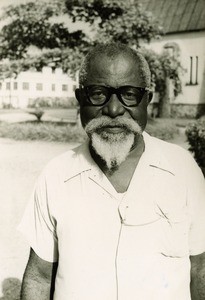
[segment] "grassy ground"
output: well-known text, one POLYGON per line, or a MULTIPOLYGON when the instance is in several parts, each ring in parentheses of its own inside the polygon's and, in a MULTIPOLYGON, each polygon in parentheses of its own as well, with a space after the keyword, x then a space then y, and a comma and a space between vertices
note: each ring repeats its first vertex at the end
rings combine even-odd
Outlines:
MULTIPOLYGON (((30 122, 14 123, 0 122, 0 137, 9 138, 17 140, 40 140, 62 142, 82 142, 85 137, 84 131, 82 130, 81 126, 77 125, 73 125, 63 122, 47 122, 28 121, 30 122)), ((158 137, 164 140, 169 140, 173 138, 176 133, 177 135, 178 129, 172 121, 166 120, 154 120, 149 122, 147 126, 147 132, 154 136, 158 137)))
POLYGON ((12 124, 4 122, 0 122, 0 137, 9 138, 17 140, 42 140, 46 141, 65 142, 81 142, 85 139, 85 135, 82 129, 76 125, 71 125, 66 123, 60 122, 35 122, 30 121, 28 122, 18 123, 12 124))
MULTIPOLYGON (((41 122, 37 122, 34 116, 34 120, 27 121, 14 123, 10 122, 0 122, 0 137, 9 138, 17 140, 42 140, 46 141, 67 142, 82 142, 85 138, 84 132, 79 124, 70 124, 71 121, 73 121, 73 116, 75 113, 75 111, 67 109, 46 109, 41 122)), ((149 118, 146 130, 147 132, 156 137, 160 138, 164 140, 171 140, 177 135, 179 126, 184 128, 191 120, 187 120, 179 119, 181 120, 169 119, 153 119, 149 118)), ((12 119, 15 113, 22 113, 22 111, 16 110, 0 110, 0 116, 7 114, 12 119)), ((25 115, 31 116, 29 114, 24 112, 24 116, 25 115)))
MULTIPOLYGON (((46 109, 42 109, 46 115, 61 119, 69 119, 69 112, 72 111, 76 110, 76 108, 67 109, 63 108, 44 108, 46 109)), ((0 109, 0 115, 11 114, 15 114, 26 113, 35 109, 28 109, 24 108, 26 109, 0 109)))

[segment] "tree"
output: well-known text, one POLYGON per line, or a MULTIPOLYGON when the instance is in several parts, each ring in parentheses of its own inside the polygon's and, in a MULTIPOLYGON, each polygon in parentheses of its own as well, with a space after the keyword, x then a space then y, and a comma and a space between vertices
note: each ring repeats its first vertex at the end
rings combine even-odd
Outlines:
POLYGON ((119 41, 130 45, 131 46, 139 47, 140 41, 142 39, 148 42, 153 38, 159 37, 163 32, 162 28, 154 18, 151 13, 143 10, 141 5, 136 1, 112 0, 114 1, 106 0, 94 0, 90 1, 82 0, 66 0, 65 3, 71 17, 74 22, 77 20, 82 20, 93 25, 97 28, 95 38, 98 41, 119 41))
POLYGON ((150 41, 152 37, 157 37, 162 32, 161 28, 153 19, 150 14, 142 11, 141 7, 137 4, 130 9, 127 1, 93 0, 88 1, 82 0, 67 0, 64 2, 60 0, 42 2, 37 0, 15 6, 11 5, 7 7, 1 19, 7 20, 7 24, 3 26, 0 36, 0 59, 20 60, 18 65, 25 69, 32 66, 38 69, 48 63, 57 66, 63 66, 64 70, 68 69, 75 72, 82 54, 86 53, 89 46, 94 44, 99 41, 107 41, 111 40, 124 42, 138 48, 140 39, 144 39, 150 41), (70 32, 67 26, 63 22, 55 21, 51 18, 61 16, 66 13, 73 22, 82 21, 90 25, 92 33, 92 37, 81 30, 70 32), (35 46, 43 52, 31 56, 28 51, 30 46, 35 46))
POLYGON ((145 57, 148 62, 151 71, 152 77, 152 83, 155 87, 155 91, 158 92, 159 96, 158 117, 162 117, 166 118, 170 117, 170 101, 169 96, 170 98, 169 91, 170 85, 172 85, 174 89, 174 96, 176 96, 182 92, 182 87, 180 77, 183 73, 185 71, 181 64, 177 52, 171 56, 168 52, 164 51, 162 54, 158 54, 152 50, 148 50, 142 47, 141 51, 145 57))
POLYGON ((38 0, 38 1, 29 2, 25 4, 21 4, 16 6, 11 5, 5 8, 5 11, 0 20, 6 20, 7 22, 3 27, 0 34, 0 59, 6 58, 13 59, 20 59, 25 58, 29 48, 29 46, 35 46, 41 49, 52 49, 59 48, 57 49, 82 47, 87 44, 85 35, 82 31, 78 30, 74 32, 69 32, 69 29, 61 22, 52 22, 51 18, 59 15, 63 13, 65 9, 62 5, 62 1, 43 2, 38 0))
MULTIPOLYGON (((134 48, 139 48, 142 40, 147 42, 160 37, 163 33, 162 28, 149 12, 143 11, 142 7, 137 0, 126 1, 122 0, 50 0, 41 1, 37 0, 15 6, 11 5, 7 7, 1 19, 8 21, 3 27, 0 34, 0 57, 2 69, 6 75, 10 74, 15 75, 21 71, 33 68, 40 70, 44 66, 49 65, 54 68, 61 67, 64 71, 74 75, 78 69, 83 55, 87 52, 88 48, 98 42, 119 41, 127 44, 134 48), (88 24, 90 29, 89 33, 80 29, 73 31, 69 30, 68 26, 57 17, 67 15, 72 22, 76 23, 80 21, 88 24), (34 54, 29 51, 31 46, 35 46, 39 51, 34 54), (5 63, 5 59, 9 59, 9 63, 5 63)), ((178 65, 175 69, 175 79, 179 80, 179 65, 175 64, 176 60, 169 57, 155 55, 154 64, 152 59, 154 55, 147 52, 147 58, 153 75, 152 78, 157 90, 160 94, 160 99, 162 99, 166 90, 165 80, 173 71, 172 64, 178 65), (157 58, 160 61, 158 70, 152 66, 157 64, 157 58)), ((0 77, 2 77, 2 72, 0 72, 0 77)))

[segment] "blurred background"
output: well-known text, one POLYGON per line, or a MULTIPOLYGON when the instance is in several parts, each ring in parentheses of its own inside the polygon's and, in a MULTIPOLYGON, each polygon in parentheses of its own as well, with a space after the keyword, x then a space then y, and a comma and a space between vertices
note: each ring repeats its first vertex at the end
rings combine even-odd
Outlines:
POLYGON ((120 41, 143 53, 149 64, 152 75, 152 86, 154 97, 149 107, 147 131, 152 135, 179 145, 190 151, 203 171, 205 170, 205 11, 204 0, 126 0, 89 0, 0 0, 0 213, 0 299, 9 300, 18 299, 22 277, 29 254, 29 246, 16 228, 19 223, 37 177, 47 162, 55 156, 77 145, 86 139, 80 123, 78 105, 73 94, 78 84, 78 73, 82 58, 87 52, 89 48, 99 42, 120 41))

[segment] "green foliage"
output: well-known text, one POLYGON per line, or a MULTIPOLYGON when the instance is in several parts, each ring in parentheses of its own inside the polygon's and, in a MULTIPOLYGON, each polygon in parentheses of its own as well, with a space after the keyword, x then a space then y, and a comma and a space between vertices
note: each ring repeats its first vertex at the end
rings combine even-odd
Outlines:
POLYGON ((78 105, 78 103, 74 97, 37 97, 39 98, 29 99, 29 103, 28 108, 68 108, 77 107, 78 105))
POLYGON ((77 21, 83 21, 87 23, 94 24, 98 23, 98 27, 102 27, 104 23, 108 20, 110 20, 114 19, 119 16, 122 16, 125 8, 125 4, 123 1, 119 0, 120 1, 112 0, 113 1, 107 0, 88 0, 90 1, 82 0, 65 0, 65 5, 69 14, 74 22, 77 21))
POLYGON ((78 48, 73 49, 69 48, 65 49, 60 49, 56 48, 54 49, 44 49, 41 53, 37 53, 34 55, 27 54, 25 58, 12 60, 4 59, 0 62, 0 80, 5 78, 12 77, 16 77, 19 73, 23 71, 32 70, 41 71, 43 67, 48 66, 54 68, 62 68, 63 72, 67 73, 75 80, 76 71, 78 70, 82 60, 83 52, 78 48))
POLYGON ((0 137, 4 137, 13 139, 18 140, 42 140, 46 141, 65 142, 81 142, 85 140, 85 135, 84 131, 80 127, 76 125, 72 125, 64 123, 45 122, 41 122, 35 121, 37 122, 30 122, 14 124, 10 124, 2 122, 0 124, 0 137))
POLYGON ((36 56, 31 56, 29 55, 24 61, 22 65, 24 69, 34 68, 39 71, 41 70, 43 66, 51 66, 52 68, 56 68, 61 67, 63 71, 68 73, 74 78, 76 71, 78 70, 82 60, 83 54, 84 52, 79 47, 75 47, 73 48, 69 48, 61 49, 57 48, 53 49, 44 49, 41 53, 34 55, 36 56))
POLYGON ((136 1, 128 1, 120 0, 116 1, 104 0, 92 0, 88 1, 84 0, 66 0, 66 5, 70 15, 74 21, 78 20, 87 22, 95 26, 92 26, 98 30, 92 30, 96 32, 95 41, 104 42, 112 41, 125 43, 131 46, 139 47, 139 41, 142 39, 148 42, 153 38, 156 38, 163 33, 162 28, 159 24, 153 17, 151 13, 143 10, 140 4, 136 1))
POLYGON ((151 14, 143 11, 140 6, 141 5, 137 5, 130 9, 126 8, 124 12, 123 17, 119 16, 115 19, 108 21, 110 22, 105 22, 98 32, 98 40, 101 40, 103 38, 104 41, 116 41, 114 42, 120 41, 134 47, 139 47, 141 39, 149 43, 153 38, 158 38, 158 36, 162 34, 162 31, 158 24, 153 22, 153 19, 151 14))
MULTIPOLYGON (((137 0, 128 1, 120 0, 48 0, 46 1, 35 0, 22 4, 14 6, 11 5, 6 8, 2 18, 7 20, 6 26, 4 25, 0 34, 0 68, 0 79, 4 77, 16 76, 19 72, 34 68, 39 71, 45 66, 50 66, 53 68, 60 67, 71 75, 74 76, 79 68, 83 55, 87 53, 89 47, 94 45, 98 42, 116 41, 125 43, 134 48, 139 48, 142 40, 148 42, 162 35, 163 31, 157 20, 155 20, 150 12, 144 11, 137 0), (55 18, 66 14, 73 22, 82 21, 89 25, 92 35, 87 34, 81 30, 77 30, 70 32, 68 26, 55 18), (28 50, 31 45, 37 47, 41 51, 30 54, 28 50), (9 58, 9 62, 5 60, 9 58)), ((171 77, 173 81, 176 95, 181 92, 180 72, 183 71, 177 56, 170 56, 167 52, 161 55, 149 50, 141 49, 148 61, 152 74, 152 82, 155 89, 160 95, 160 101, 162 101, 166 88, 166 78, 171 77)))
POLYGON ((180 75, 184 73, 184 69, 182 66, 178 57, 174 55, 172 56, 167 52, 166 51, 161 54, 156 53, 152 50, 150 50, 143 48, 141 51, 147 60, 152 74, 152 82, 155 88, 155 91, 160 93, 161 97, 162 97, 165 90, 165 81, 167 77, 171 78, 174 85, 174 91, 176 97, 182 90, 180 75))
POLYGON ((201 168, 205 176, 205 119, 200 119, 188 125, 186 129, 186 133, 188 141, 190 145, 190 146, 189 150, 193 152, 195 158, 198 164, 201 168))
POLYGON ((41 122, 41 119, 44 114, 44 111, 38 108, 32 111, 28 111, 28 113, 33 115, 37 118, 38 122, 41 122))
POLYGON ((81 47, 86 43, 85 35, 81 30, 77 30, 74 32, 70 32, 67 26, 61 22, 53 22, 51 17, 56 16, 63 13, 65 9, 63 11, 63 1, 40 1, 32 1, 24 4, 20 4, 15 6, 11 5, 6 8, 1 20, 6 19, 7 23, 3 27, 0 34, 0 58, 19 59, 26 58, 26 56, 29 46, 35 46, 40 49, 49 48, 47 49, 61 48, 59 49, 81 47))
POLYGON ((161 28, 158 24, 152 17, 150 13, 144 12, 138 4, 132 4, 132 9, 130 9, 130 3, 126 1, 94 0, 87 1, 83 0, 64 1, 60 0, 54 0, 41 1, 38 0, 14 6, 11 5, 6 8, 3 17, 8 22, 3 27, 0 36, 0 59, 8 58, 12 61, 7 68, 9 74, 17 74, 22 70, 26 70, 32 67, 39 70, 46 65, 52 65, 52 67, 62 67, 64 71, 70 70, 72 74, 78 69, 83 54, 87 53, 89 47, 99 41, 119 41, 137 47, 141 38, 148 41, 159 36, 162 32, 161 28), (95 32, 91 38, 89 34, 85 34, 82 30, 78 30, 70 32, 67 25, 52 18, 55 16, 61 16, 66 13, 74 22, 79 21, 83 21, 91 25, 91 32, 95 32), (43 51, 36 54, 29 55, 28 50, 30 46, 34 46, 43 51))
POLYGON ((179 56, 175 52, 172 56, 165 50, 161 55, 151 50, 144 48, 140 50, 147 60, 151 71, 152 77, 152 85, 154 90, 159 93, 159 97, 158 116, 161 117, 170 117, 170 104, 168 100, 169 99, 166 94, 167 88, 168 90, 167 83, 167 79, 170 79, 174 89, 174 95, 175 97, 182 92, 182 86, 180 77, 185 71, 180 62, 179 56))
POLYGON ((15 77, 23 70, 22 66, 22 62, 18 60, 11 60, 11 61, 7 59, 4 59, 0 61, 0 80, 5 79, 3 78, 15 77))
MULTIPOLYGON (((11 138, 17 140, 41 140, 63 142, 81 142, 85 140, 86 136, 81 126, 77 125, 73 125, 63 122, 50 122, 41 120, 43 122, 26 122, 11 124, 4 122, 0 122, 0 137, 11 138)), ((177 127, 174 125, 172 120, 156 119, 149 119, 146 131, 153 136, 160 138, 164 140, 168 140, 173 139, 174 136, 178 131, 177 127)), ((46 111, 46 114, 54 117, 58 114, 59 119, 61 118, 60 115, 68 119, 67 111, 63 113, 61 112, 54 112, 53 114, 46 111)))

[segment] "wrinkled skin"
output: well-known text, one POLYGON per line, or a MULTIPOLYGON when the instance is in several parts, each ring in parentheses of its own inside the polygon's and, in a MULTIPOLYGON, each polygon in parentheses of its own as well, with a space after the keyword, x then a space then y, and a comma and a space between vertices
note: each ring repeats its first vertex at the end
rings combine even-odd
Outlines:
MULTIPOLYGON (((139 87, 147 87, 147 84, 141 75, 141 71, 134 60, 131 58, 119 55, 112 60, 106 58, 108 57, 102 55, 95 58, 88 68, 88 75, 84 85, 101 85, 110 86, 115 88, 127 85, 139 87)), ((111 118, 114 118, 118 116, 124 116, 128 118, 131 118, 137 122, 142 128, 144 131, 147 121, 147 107, 151 99, 152 95, 145 94, 140 104, 136 107, 127 107, 123 106, 118 99, 116 95, 112 95, 110 101, 101 107, 95 107, 89 104, 86 100, 86 96, 82 90, 76 90, 76 97, 80 103, 81 121, 84 128, 88 122, 94 118, 97 118, 101 116, 107 116, 111 118)))

